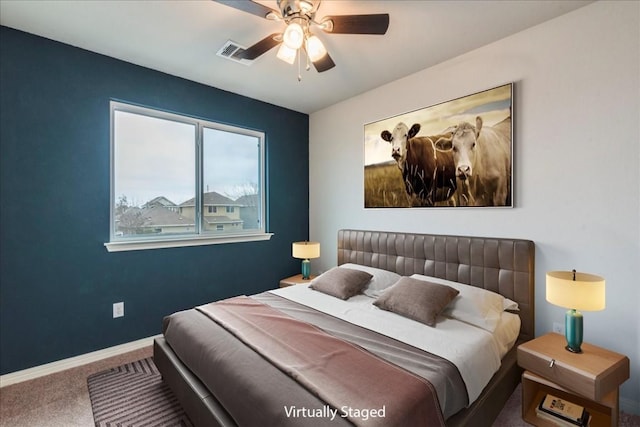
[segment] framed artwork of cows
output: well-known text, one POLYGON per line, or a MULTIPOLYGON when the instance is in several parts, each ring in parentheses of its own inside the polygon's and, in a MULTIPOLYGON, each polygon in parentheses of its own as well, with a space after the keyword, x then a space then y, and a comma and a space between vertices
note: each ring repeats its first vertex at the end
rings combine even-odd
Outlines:
POLYGON ((368 124, 364 125, 364 192, 365 208, 416 207, 484 207, 489 206, 512 207, 512 146, 513 83, 498 87, 368 124))

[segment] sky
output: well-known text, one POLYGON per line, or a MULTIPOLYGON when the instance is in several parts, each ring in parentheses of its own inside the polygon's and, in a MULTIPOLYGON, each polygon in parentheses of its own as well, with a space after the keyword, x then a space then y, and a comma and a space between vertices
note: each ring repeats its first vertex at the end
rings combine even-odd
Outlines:
POLYGON ((419 123, 421 128, 417 136, 437 135, 449 127, 463 122, 467 122, 475 125, 475 119, 479 114, 483 120, 483 126, 491 126, 499 122, 511 114, 511 85, 506 85, 457 99, 367 124, 364 127, 364 161, 365 165, 387 162, 392 160, 390 143, 382 139, 380 135, 383 130, 391 132, 399 122, 404 122, 409 128, 415 123, 419 123))
MULTIPOLYGON (((115 201, 125 194, 130 205, 141 205, 157 196, 163 196, 178 204, 195 197, 196 165, 196 151, 195 142, 197 129, 194 124, 183 123, 116 110, 114 132, 115 142, 114 191, 115 201)), ((205 128, 203 134, 204 147, 203 152, 203 191, 215 191, 223 195, 236 194, 239 187, 258 183, 259 157, 258 138, 215 129, 205 128)))

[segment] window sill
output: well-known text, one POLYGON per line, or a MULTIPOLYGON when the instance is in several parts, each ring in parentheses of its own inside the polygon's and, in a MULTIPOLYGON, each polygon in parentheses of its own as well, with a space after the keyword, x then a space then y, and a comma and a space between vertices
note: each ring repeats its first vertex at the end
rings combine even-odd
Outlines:
POLYGON ((158 241, 138 240, 110 242, 104 244, 109 252, 115 252, 154 249, 185 247, 206 245, 247 242, 262 241, 270 240, 273 233, 261 233, 259 234, 245 234, 224 236, 210 237, 187 238, 169 239, 158 241))

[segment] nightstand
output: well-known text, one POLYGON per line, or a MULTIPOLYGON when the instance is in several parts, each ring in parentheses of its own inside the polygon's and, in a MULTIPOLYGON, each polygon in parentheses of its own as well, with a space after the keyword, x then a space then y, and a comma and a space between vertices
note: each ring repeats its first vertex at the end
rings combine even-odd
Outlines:
POLYGON ((304 279, 302 278, 302 274, 298 274, 293 276, 280 280, 279 288, 300 284, 309 284, 313 278, 317 277, 313 275, 311 275, 309 279, 304 279))
POLYGON ((620 385, 630 377, 630 361, 626 356, 586 343, 582 344, 582 353, 576 354, 565 350, 566 341, 563 335, 551 333, 519 345, 517 352, 518 365, 525 369, 522 378, 522 416, 525 421, 538 426, 553 426, 550 422, 537 417, 535 410, 545 394, 549 393, 585 407, 592 417, 591 426, 618 426, 619 400, 618 390, 620 385))

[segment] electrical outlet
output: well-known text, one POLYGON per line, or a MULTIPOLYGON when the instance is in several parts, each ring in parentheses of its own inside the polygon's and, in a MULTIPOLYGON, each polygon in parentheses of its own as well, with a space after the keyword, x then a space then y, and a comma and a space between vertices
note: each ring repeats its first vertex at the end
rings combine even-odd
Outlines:
POLYGON ((553 325, 553 332, 564 335, 565 333, 564 325, 563 324, 558 322, 554 322, 553 325))
POLYGON ((124 315, 124 302, 113 303, 113 318, 123 317, 124 315))

